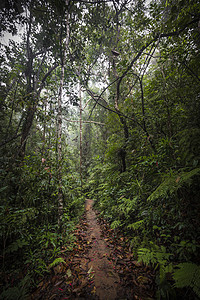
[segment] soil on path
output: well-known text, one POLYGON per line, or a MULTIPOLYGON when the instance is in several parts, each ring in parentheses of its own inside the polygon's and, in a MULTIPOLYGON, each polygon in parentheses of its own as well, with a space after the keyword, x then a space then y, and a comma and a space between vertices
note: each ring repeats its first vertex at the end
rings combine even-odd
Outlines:
POLYGON ((94 282, 96 295, 99 299, 106 300, 112 300, 117 299, 117 296, 119 287, 120 279, 115 269, 113 262, 108 259, 111 253, 110 252, 105 241, 102 236, 100 226, 97 222, 96 214, 92 208, 93 204, 93 200, 87 199, 86 204, 86 217, 88 224, 88 230, 87 235, 90 243, 92 243, 92 247, 89 252, 88 257, 90 261, 88 265, 89 269, 94 273, 94 282))
POLYGON ((84 299, 91 300, 154 300, 154 275, 150 269, 135 261, 127 239, 119 234, 110 229, 109 225, 103 220, 98 219, 93 207, 93 200, 87 199, 85 206, 85 213, 81 221, 74 232, 76 237, 75 246, 72 252, 67 254, 64 248, 62 257, 65 262, 58 265, 51 269, 51 275, 43 279, 40 283, 37 289, 31 296, 30 300, 65 300, 63 299, 78 300, 84 299))

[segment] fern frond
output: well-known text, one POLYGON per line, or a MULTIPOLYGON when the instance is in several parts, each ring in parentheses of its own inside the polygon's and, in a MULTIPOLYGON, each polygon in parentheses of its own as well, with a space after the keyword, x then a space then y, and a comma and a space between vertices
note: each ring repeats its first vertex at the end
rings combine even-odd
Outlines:
POLYGON ((56 258, 48 267, 49 269, 61 263, 65 263, 64 264, 66 263, 64 259, 60 257, 61 258, 56 258))
POLYGON ((150 250, 151 249, 144 248, 140 248, 138 251, 138 262, 142 262, 146 265, 150 265, 150 264, 154 265, 157 261, 156 256, 155 258, 155 253, 150 250))
POLYGON ((128 225, 127 228, 129 229, 136 230, 140 228, 140 226, 141 228, 144 223, 144 220, 139 220, 141 221, 138 221, 134 223, 128 225))
POLYGON ((120 227, 121 223, 121 221, 120 220, 116 220, 112 222, 110 227, 112 228, 110 229, 115 229, 119 227, 120 227))
POLYGON ((141 248, 138 251, 138 261, 141 262, 141 261, 145 264, 147 265, 152 264, 153 266, 156 264, 160 266, 165 267, 168 265, 168 261, 170 257, 172 254, 166 252, 166 249, 163 245, 160 249, 158 246, 154 245, 155 249, 141 248))
POLYGON ((174 271, 173 277, 175 281, 175 285, 177 288, 190 287, 191 287, 198 297, 200 297, 200 266, 197 265, 193 263, 182 263, 178 265, 178 269, 174 271))
POLYGON ((200 168, 196 168, 188 172, 182 172, 179 174, 174 174, 169 177, 162 182, 154 192, 149 196, 147 200, 150 201, 152 201, 160 197, 165 197, 169 194, 173 194, 175 192, 185 184, 189 185, 190 183, 191 185, 192 178, 193 176, 198 175, 200 174, 200 168))

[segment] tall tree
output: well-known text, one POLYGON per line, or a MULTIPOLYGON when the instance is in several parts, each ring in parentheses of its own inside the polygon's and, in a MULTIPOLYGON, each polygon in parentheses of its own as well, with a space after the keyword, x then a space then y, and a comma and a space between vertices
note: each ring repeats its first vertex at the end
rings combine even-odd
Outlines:
POLYGON ((62 44, 61 47, 61 74, 59 91, 58 98, 58 114, 57 118, 58 126, 57 132, 58 142, 58 192, 58 225, 61 226, 63 211, 63 203, 62 182, 62 112, 63 92, 63 88, 65 77, 65 70, 66 58, 68 50, 70 38, 70 32, 69 25, 70 21, 69 6, 69 0, 66 0, 65 24, 66 26, 66 35, 64 41, 64 46, 62 50, 62 44))

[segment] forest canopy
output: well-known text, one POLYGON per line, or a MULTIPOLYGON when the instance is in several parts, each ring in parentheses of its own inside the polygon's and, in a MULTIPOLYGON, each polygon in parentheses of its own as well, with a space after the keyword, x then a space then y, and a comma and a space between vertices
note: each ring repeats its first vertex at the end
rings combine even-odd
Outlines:
POLYGON ((39 282, 51 263, 57 259, 64 243, 67 251, 73 250, 74 240, 73 230, 83 213, 86 198, 94 199, 96 208, 102 217, 109 222, 111 229, 120 231, 128 238, 131 250, 137 260, 156 269, 157 299, 175 299, 175 293, 185 299, 198 299, 200 295, 200 259, 199 255, 200 239, 200 181, 200 52, 200 0, 65 0, 3 0, 0 5, 0 73, 1 77, 0 94, 0 220, 1 250, 0 259, 3 282, 1 286, 2 299, 13 299, 17 289, 20 299, 24 299, 39 282))

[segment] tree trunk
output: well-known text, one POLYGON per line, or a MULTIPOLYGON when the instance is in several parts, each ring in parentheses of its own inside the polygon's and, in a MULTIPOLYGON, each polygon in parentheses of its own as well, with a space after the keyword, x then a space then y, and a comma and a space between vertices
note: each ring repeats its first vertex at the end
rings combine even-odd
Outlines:
MULTIPOLYGON (((58 147, 58 222, 59 230, 61 230, 62 223, 63 207, 64 203, 63 194, 62 189, 63 191, 62 184, 62 108, 63 92, 65 64, 66 62, 66 53, 68 48, 69 42, 69 15, 68 8, 69 0, 66 0, 66 31, 67 29, 63 55, 63 57, 61 53, 61 75, 59 91, 58 100, 58 113, 57 117, 58 121, 57 123, 58 147)), ((61 47, 61 51, 62 53, 62 49, 61 47)))
MULTIPOLYGON (((115 109, 118 114, 120 121, 123 127, 124 133, 124 137, 125 141, 124 145, 119 151, 119 156, 121 160, 122 165, 121 166, 120 172, 125 172, 126 170, 126 149, 129 136, 129 132, 128 127, 126 122, 126 118, 124 118, 120 113, 119 106, 119 97, 120 95, 117 90, 117 80, 116 83, 116 93, 114 101, 115 101, 115 109)), ((116 80, 120 77, 118 76, 115 63, 115 57, 113 57, 113 65, 112 63, 113 69, 113 73, 116 80)))
POLYGON ((28 107, 25 115, 25 119, 22 127, 21 140, 19 152, 19 156, 23 159, 25 155, 25 152, 27 140, 33 121, 36 109, 36 95, 34 95, 34 92, 32 84, 33 64, 33 55, 32 50, 30 46, 30 38, 32 27, 32 10, 30 6, 30 16, 28 25, 28 29, 26 43, 26 51, 27 61, 25 73, 26 79, 26 96, 24 100, 25 101, 27 101, 28 105, 28 107))
POLYGON ((20 155, 21 159, 23 159, 25 155, 26 145, 29 133, 32 126, 33 120, 34 120, 34 116, 36 111, 36 105, 33 106, 29 107, 26 113, 25 121, 24 121, 22 129, 21 140, 19 153, 19 157, 20 155))
POLYGON ((23 102, 27 102, 27 107, 26 112, 22 114, 22 121, 25 114, 25 117, 22 128, 20 146, 18 155, 23 161, 25 154, 27 140, 33 123, 35 114, 37 110, 38 100, 40 96, 41 91, 45 84, 47 78, 57 66, 56 64, 49 68, 49 69, 42 79, 39 88, 38 83, 40 80, 39 76, 42 70, 42 65, 44 62, 45 55, 43 58, 37 73, 37 78, 34 79, 34 75, 35 71, 33 66, 34 64, 34 59, 37 55, 34 53, 32 51, 30 43, 31 37, 33 17, 32 16, 32 8, 30 5, 30 16, 28 26, 27 36, 26 43, 26 52, 27 60, 25 73, 26 81, 26 95, 23 102))
POLYGON ((79 82, 79 93, 80 109, 80 172, 81 188, 82 186, 82 100, 81 89, 81 85, 79 82))

